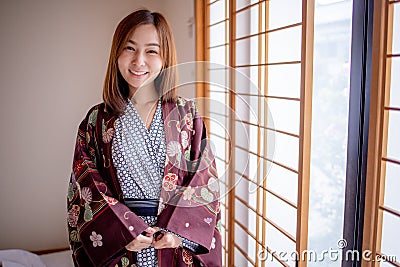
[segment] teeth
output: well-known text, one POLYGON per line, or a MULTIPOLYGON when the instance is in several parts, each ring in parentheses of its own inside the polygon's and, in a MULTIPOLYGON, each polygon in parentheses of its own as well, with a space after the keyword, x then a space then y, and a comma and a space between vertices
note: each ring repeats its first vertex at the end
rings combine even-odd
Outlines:
POLYGON ((142 71, 133 71, 131 70, 130 72, 136 75, 143 75, 147 73, 148 72, 142 71))

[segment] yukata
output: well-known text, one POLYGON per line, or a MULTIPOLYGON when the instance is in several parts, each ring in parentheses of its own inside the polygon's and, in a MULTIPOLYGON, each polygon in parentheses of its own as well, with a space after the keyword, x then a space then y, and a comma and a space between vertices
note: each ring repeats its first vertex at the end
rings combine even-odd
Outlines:
MULTIPOLYGON (((132 201, 139 200, 143 202, 150 199, 154 200, 159 199, 160 195, 162 178, 165 162, 165 138, 163 129, 161 105, 159 100, 149 131, 145 125, 130 100, 126 107, 124 114, 117 119, 115 125, 115 131, 112 146, 112 158, 117 172, 117 176, 123 193, 124 199, 132 201)), ((136 255, 138 266, 144 266, 153 267, 157 265, 156 250, 151 246, 140 251, 136 255)), ((151 226, 156 225, 156 216, 152 215, 142 215, 137 213, 145 222, 151 226)))
POLYGON ((197 111, 194 102, 180 98, 175 102, 159 102, 155 115, 148 131, 129 101, 123 115, 117 117, 108 111, 103 103, 92 108, 79 126, 72 171, 68 192, 68 225, 70 246, 73 252, 75 266, 145 266, 221 266, 221 251, 219 190, 214 157, 207 141, 204 123, 197 111), (152 246, 137 253, 128 251, 124 247, 150 226, 157 226, 183 238, 183 247, 155 250, 152 246), (157 216, 139 216, 128 207, 131 199, 158 200, 157 216))

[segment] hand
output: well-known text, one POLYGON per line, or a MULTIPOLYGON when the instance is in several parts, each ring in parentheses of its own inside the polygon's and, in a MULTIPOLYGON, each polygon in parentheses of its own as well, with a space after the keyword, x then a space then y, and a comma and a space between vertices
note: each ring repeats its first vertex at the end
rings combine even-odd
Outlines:
MULTIPOLYGON (((176 248, 180 246, 182 242, 182 238, 179 237, 172 234, 168 232, 163 231, 163 233, 155 240, 153 240, 152 244, 155 249, 172 248, 176 248)), ((155 231, 159 231, 159 229, 158 227, 154 227, 155 231)))
POLYGON ((148 227, 143 233, 139 235, 131 242, 127 245, 125 247, 127 250, 137 252, 143 249, 148 247, 152 244, 153 240, 153 235, 155 232, 155 231, 152 227, 148 227))

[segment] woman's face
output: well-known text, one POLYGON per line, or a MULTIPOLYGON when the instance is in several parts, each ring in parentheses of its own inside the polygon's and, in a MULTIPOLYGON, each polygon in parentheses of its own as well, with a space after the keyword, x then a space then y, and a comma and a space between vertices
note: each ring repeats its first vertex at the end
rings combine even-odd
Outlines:
POLYGON ((129 86, 131 93, 144 84, 149 84, 154 81, 154 80, 160 72, 162 67, 162 59, 160 53, 160 41, 155 26, 151 24, 147 24, 145 25, 141 25, 136 28, 128 40, 121 54, 118 58, 118 68, 121 74, 129 86))

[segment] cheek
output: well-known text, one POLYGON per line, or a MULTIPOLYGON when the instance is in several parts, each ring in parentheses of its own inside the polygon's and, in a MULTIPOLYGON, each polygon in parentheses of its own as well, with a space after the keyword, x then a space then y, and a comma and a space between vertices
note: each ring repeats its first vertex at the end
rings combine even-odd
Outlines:
POLYGON ((121 58, 119 57, 117 61, 117 66, 119 71, 122 73, 122 71, 121 71, 123 66, 121 58))
POLYGON ((126 67, 129 62, 129 58, 128 56, 124 56, 124 54, 122 54, 118 57, 117 61, 118 69, 121 71, 122 68, 126 67))
POLYGON ((161 70, 162 68, 162 59, 160 58, 156 58, 152 60, 153 71, 157 71, 157 72, 161 70))

